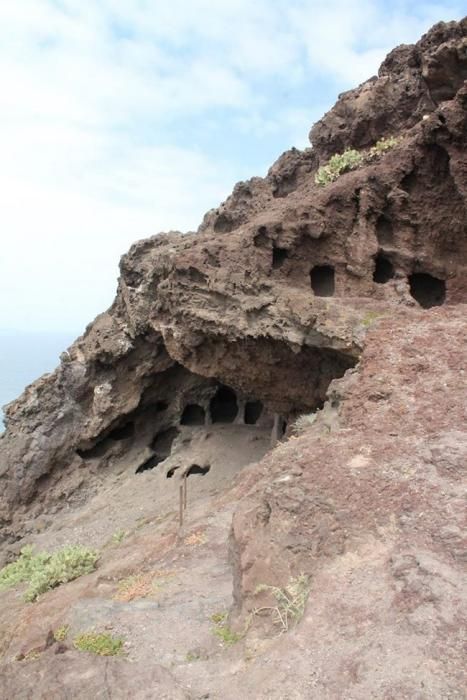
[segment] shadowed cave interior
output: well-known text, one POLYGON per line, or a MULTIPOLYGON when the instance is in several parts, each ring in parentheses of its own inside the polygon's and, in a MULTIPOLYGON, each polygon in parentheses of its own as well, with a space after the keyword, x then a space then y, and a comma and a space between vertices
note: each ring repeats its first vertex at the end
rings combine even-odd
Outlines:
MULTIPOLYGON (((153 479, 156 489, 174 488, 180 477, 201 475, 205 478, 193 481, 194 492, 201 494, 207 489, 225 488, 239 471, 249 463, 259 461, 283 435, 299 414, 313 412, 322 407, 329 383, 355 364, 355 359, 337 351, 304 346, 297 354, 284 345, 263 339, 246 348, 234 346, 233 350, 246 355, 235 358, 236 366, 243 367, 247 376, 239 376, 242 388, 250 384, 249 390, 236 388, 215 379, 195 374, 178 364, 150 378, 137 407, 132 413, 117 419, 93 441, 78 446, 77 453, 83 460, 92 462, 93 468, 153 479), (281 375, 276 373, 280 365, 281 375)), ((324 273, 324 293, 328 292, 333 284, 334 269, 324 273)))
POLYGON ((310 273, 311 285, 313 291, 316 296, 329 297, 333 296, 335 292, 335 274, 334 267, 330 265, 318 265, 313 267, 310 273))
POLYGON ((426 309, 442 305, 446 297, 446 284, 445 280, 439 279, 427 273, 413 273, 409 278, 410 292, 412 296, 422 307, 426 309))

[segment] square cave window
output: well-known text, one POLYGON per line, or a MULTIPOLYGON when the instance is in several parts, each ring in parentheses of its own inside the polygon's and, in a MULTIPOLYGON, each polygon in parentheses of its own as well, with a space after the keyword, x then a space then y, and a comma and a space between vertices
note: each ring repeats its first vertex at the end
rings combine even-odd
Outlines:
POLYGON ((248 425, 255 425, 261 416, 263 409, 263 404, 259 401, 248 401, 245 405, 244 418, 244 422, 248 425))
POLYGON ((380 284, 384 284, 394 277, 394 267, 392 263, 389 258, 382 253, 378 253, 375 259, 375 264, 374 268, 373 277, 374 282, 380 284))
POLYGON ((236 395, 234 391, 226 386, 220 386, 210 402, 210 412, 212 423, 233 423, 238 413, 238 405, 236 395))
POLYGON ((327 265, 320 265, 313 267, 310 273, 311 285, 313 291, 316 296, 329 297, 334 295, 335 289, 335 271, 333 266, 327 265))
POLYGON ((273 249, 272 265, 273 269, 277 269, 281 267, 287 258, 288 257, 288 253, 287 249, 279 247, 274 246, 273 249))

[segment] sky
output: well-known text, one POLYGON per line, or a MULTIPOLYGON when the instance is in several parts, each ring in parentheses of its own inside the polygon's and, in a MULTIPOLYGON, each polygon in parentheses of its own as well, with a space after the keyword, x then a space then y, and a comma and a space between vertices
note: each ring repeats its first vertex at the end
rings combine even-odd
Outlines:
POLYGON ((205 212, 226 198, 237 180, 264 174, 277 157, 289 147, 306 147, 309 128, 335 102, 337 95, 374 75, 385 55, 397 44, 414 42, 436 21, 462 18, 466 2, 329 0, 6 0, 0 4, 0 232, 0 328, 80 334, 88 322, 109 306, 115 293, 119 258, 134 241, 165 230, 196 230, 205 212))

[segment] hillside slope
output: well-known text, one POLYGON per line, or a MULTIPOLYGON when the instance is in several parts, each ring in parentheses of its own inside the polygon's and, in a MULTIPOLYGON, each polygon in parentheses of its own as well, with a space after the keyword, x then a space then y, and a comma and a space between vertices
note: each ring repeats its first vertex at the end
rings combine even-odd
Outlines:
POLYGON ((311 131, 312 149, 283 153, 265 177, 238 184, 226 202, 206 215, 197 233, 165 233, 135 244, 122 259, 117 299, 62 356, 60 368, 34 383, 6 409, 6 433, 0 437, 1 559, 10 560, 26 542, 51 550, 65 543, 90 543, 101 552, 96 572, 42 595, 36 603, 25 604, 18 589, 1 592, 0 635, 2 697, 95 697, 326 698, 465 698, 465 509, 467 449, 466 419, 467 187, 467 20, 434 26, 415 46, 399 46, 385 59, 378 76, 344 95, 311 131), (127 657, 101 659, 74 649, 72 636, 93 628, 114 630, 126 640, 127 657), (358 166, 324 185, 315 182, 319 169, 348 147, 359 151, 358 166), (302 581, 304 606, 284 622, 284 592, 302 581), (179 487, 188 484, 188 508, 179 527, 179 487), (130 576, 140 592, 122 601, 121 586, 130 576), (58 645, 50 631, 69 626, 69 638, 58 645))

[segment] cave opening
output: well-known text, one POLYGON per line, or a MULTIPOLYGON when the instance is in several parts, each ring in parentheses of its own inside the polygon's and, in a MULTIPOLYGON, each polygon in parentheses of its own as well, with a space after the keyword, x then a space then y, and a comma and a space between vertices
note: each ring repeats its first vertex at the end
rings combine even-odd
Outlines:
POLYGON ((115 442, 123 441, 133 437, 135 433, 135 426, 133 421, 129 421, 124 424, 113 429, 102 437, 98 438, 94 445, 88 448, 78 448, 76 451, 79 456, 83 459, 96 459, 104 457, 109 450, 113 447, 115 442))
POLYGON ((410 294, 422 307, 426 309, 441 305, 444 303, 446 295, 446 282, 427 273, 415 273, 409 276, 410 294))
POLYGON ((154 454, 136 469, 135 473, 138 474, 148 470, 153 469, 160 463, 169 457, 171 453, 173 443, 179 432, 177 428, 172 427, 159 432, 153 439, 150 446, 154 450, 154 454))
POLYGON ((205 409, 198 404, 187 404, 184 409, 180 421, 181 425, 194 426, 203 426, 205 423, 205 409))
POLYGON ((134 423, 131 421, 121 426, 116 428, 109 433, 107 437, 115 441, 119 441, 127 439, 133 436, 135 431, 134 423))
POLYGON ((95 459, 104 457, 107 452, 113 446, 113 442, 106 437, 106 438, 100 440, 93 446, 85 449, 79 448, 75 452, 83 459, 95 459))
POLYGON ((225 386, 220 386, 213 397, 210 402, 210 412, 212 423, 233 423, 238 413, 238 406, 236 394, 233 390, 225 386))
POLYGON ((287 249, 279 247, 274 246, 272 252, 272 265, 273 269, 277 269, 281 267, 287 258, 288 257, 288 253, 287 249))
POLYGON ((249 425, 253 425, 257 423, 262 414, 263 410, 263 406, 262 402, 258 401, 248 401, 245 405, 244 416, 244 420, 245 424, 249 425))
POLYGON ((394 267, 391 261, 387 256, 380 252, 379 252, 375 258, 375 262, 373 276, 373 281, 379 284, 385 284, 394 277, 394 267))
POLYGON ((310 273, 311 285, 313 291, 316 296, 329 297, 333 296, 335 291, 335 271, 333 266, 327 265, 320 265, 313 267, 310 273))
POLYGON ((174 427, 171 427, 159 432, 158 432, 152 440, 151 447, 167 457, 169 456, 171 451, 173 442, 179 433, 178 429, 174 427))
POLYGON ((148 459, 136 469, 136 474, 139 474, 145 471, 151 470, 155 468, 159 463, 163 461, 166 457, 156 454, 148 459))
POLYGON ((198 475, 205 476, 210 470, 210 465, 201 466, 193 463, 187 471, 186 470, 185 476, 188 477, 192 475, 198 475))

